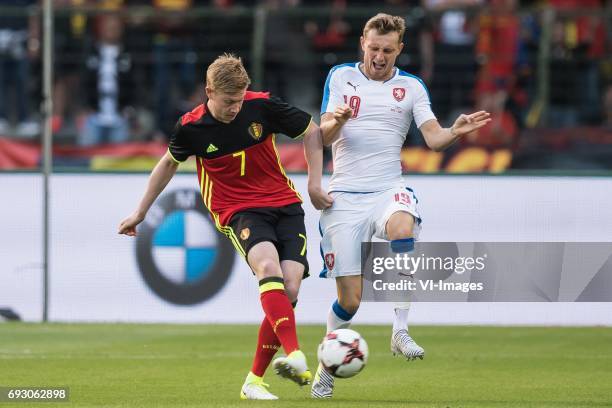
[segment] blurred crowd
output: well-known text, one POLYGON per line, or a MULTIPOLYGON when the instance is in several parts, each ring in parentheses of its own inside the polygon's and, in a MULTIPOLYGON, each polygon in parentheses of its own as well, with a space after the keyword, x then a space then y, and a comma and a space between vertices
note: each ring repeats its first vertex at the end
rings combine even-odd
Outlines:
MULTIPOLYGON (((54 33, 53 131, 57 142, 85 146, 141 140, 166 140, 179 116, 203 101, 204 68, 218 55, 229 50, 243 57, 258 89, 266 89, 316 114, 329 67, 359 58, 358 42, 364 22, 378 10, 406 16, 405 50, 398 61, 399 67, 421 77, 428 87, 435 113, 443 124, 449 124, 459 112, 483 109, 493 112, 494 124, 465 142, 481 145, 513 147, 524 128, 594 126, 612 129, 612 28, 610 3, 603 0, 548 0, 542 1, 492 0, 388 0, 379 2, 343 0, 269 0, 253 1, 225 0, 55 0, 54 33), (258 5, 268 12, 258 17, 253 11, 258 5)), ((3 0, 0 4, 0 135, 24 139, 36 138, 41 134, 39 109, 42 81, 40 0, 3 0)))

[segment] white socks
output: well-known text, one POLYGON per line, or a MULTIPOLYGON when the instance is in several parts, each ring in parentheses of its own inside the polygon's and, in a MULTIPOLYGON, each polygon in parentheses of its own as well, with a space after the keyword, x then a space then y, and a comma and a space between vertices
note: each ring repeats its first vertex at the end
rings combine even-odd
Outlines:
POLYGON ((347 328, 350 326, 351 320, 354 315, 347 312, 340 306, 337 299, 332 305, 328 314, 327 325, 327 333, 337 329, 343 328, 347 328))
POLYGON ((408 315, 410 307, 410 302, 396 302, 394 312, 393 329, 393 334, 400 330, 408 330, 408 315))

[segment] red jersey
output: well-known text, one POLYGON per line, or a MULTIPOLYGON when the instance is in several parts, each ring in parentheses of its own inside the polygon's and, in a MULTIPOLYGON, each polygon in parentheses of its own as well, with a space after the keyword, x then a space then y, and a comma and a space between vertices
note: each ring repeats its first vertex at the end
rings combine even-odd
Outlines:
POLYGON ((178 162, 185 161, 191 154, 196 156, 199 184, 202 197, 218 228, 223 231, 235 213, 250 208, 279 207, 302 202, 301 198, 290 179, 286 175, 281 163, 275 144, 276 133, 283 133, 293 138, 301 137, 310 124, 311 116, 304 112, 262 92, 247 92, 241 111, 231 123, 224 123, 216 120, 208 111, 205 105, 200 105, 190 112, 182 116, 176 126, 169 144, 169 153, 178 162))

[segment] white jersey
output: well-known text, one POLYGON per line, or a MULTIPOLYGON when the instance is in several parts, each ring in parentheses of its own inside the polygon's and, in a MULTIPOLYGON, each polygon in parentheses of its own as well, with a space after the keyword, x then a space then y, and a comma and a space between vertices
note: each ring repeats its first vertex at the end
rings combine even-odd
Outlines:
POLYGON ((341 133, 332 145, 334 169, 328 191, 365 192, 380 191, 396 187, 402 183, 401 173, 400 152, 413 118, 418 128, 428 120, 436 118, 431 109, 427 88, 419 78, 395 68, 393 77, 385 82, 370 80, 359 70, 359 62, 334 66, 329 72, 325 85, 321 113, 334 112, 335 108, 346 103, 354 110, 353 116, 341 129, 341 133))

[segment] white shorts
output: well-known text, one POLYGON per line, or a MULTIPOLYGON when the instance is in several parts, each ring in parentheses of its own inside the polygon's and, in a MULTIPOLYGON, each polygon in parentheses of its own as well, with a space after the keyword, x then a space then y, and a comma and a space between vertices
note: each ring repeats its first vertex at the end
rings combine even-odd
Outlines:
POLYGON ((324 266, 319 276, 323 278, 335 278, 339 276, 361 275, 361 243, 372 241, 373 237, 388 240, 386 233, 386 224, 393 213, 400 211, 408 212, 413 215, 416 221, 413 230, 413 237, 417 240, 420 229, 421 218, 417 210, 418 201, 412 189, 407 187, 398 187, 392 189, 370 193, 334 192, 329 193, 335 199, 332 207, 323 211, 320 218, 321 250, 324 266))

